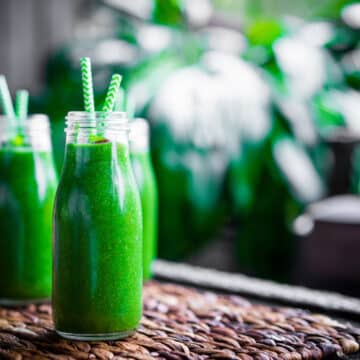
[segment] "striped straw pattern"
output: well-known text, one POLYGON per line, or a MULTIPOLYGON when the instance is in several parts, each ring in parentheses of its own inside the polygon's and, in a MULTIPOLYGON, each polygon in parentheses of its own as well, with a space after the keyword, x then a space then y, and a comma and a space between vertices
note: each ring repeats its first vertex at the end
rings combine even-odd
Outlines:
POLYGON ((102 111, 106 113, 113 111, 115 101, 118 95, 120 84, 121 84, 122 76, 118 74, 114 74, 112 77, 104 103, 102 111))
POLYGON ((26 118, 28 113, 29 93, 27 90, 18 90, 16 93, 16 106, 15 106, 17 118, 20 119, 24 119, 26 118))
POLYGON ((11 119, 15 119, 15 114, 13 105, 10 93, 6 79, 4 75, 0 75, 0 101, 5 115, 11 119))
POLYGON ((84 105, 85 111, 91 113, 95 112, 94 96, 93 91, 93 84, 91 68, 91 62, 89 58, 85 57, 80 59, 81 71, 82 75, 83 97, 84 95, 84 105))

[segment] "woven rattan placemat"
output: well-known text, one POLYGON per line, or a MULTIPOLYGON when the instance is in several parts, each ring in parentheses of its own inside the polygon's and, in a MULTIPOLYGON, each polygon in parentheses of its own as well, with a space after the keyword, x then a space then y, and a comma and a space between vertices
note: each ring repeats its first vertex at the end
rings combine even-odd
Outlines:
POLYGON ((246 360, 255 359, 259 360, 282 359, 319 359, 353 353, 359 351, 360 329, 344 324, 325 316, 313 314, 303 310, 280 307, 270 307, 252 303, 238 296, 220 295, 210 292, 203 292, 181 286, 153 282, 145 285, 144 296, 144 315, 141 326, 136 334, 126 340, 105 342, 73 342, 59 338, 53 330, 50 304, 32 305, 20 309, 0 308, 0 359, 142 359, 241 359, 246 360))

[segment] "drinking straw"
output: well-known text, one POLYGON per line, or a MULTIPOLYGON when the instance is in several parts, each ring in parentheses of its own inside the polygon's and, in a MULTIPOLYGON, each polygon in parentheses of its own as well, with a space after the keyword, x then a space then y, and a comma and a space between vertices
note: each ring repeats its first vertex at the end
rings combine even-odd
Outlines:
POLYGON ((127 116, 129 120, 134 119, 135 115, 135 112, 136 108, 134 99, 128 96, 126 104, 126 108, 127 116))
POLYGON ((91 63, 90 58, 86 57, 80 59, 82 78, 83 93, 84 99, 84 108, 86 112, 93 113, 95 112, 94 96, 93 91, 93 85, 91 67, 91 63))
POLYGON ((10 93, 6 79, 4 75, 0 75, 0 101, 2 105, 5 115, 10 119, 15 119, 15 114, 13 105, 10 93))
POLYGON ((121 112, 121 111, 125 111, 126 107, 125 102, 126 104, 125 93, 124 88, 120 87, 117 94, 114 107, 114 111, 121 112))
POLYGON ((132 98, 128 96, 126 96, 125 91, 124 89, 120 87, 120 88, 117 95, 114 107, 114 111, 122 111, 127 113, 128 120, 129 119, 133 119, 135 114, 135 104, 132 98))
POLYGON ((103 107, 102 109, 103 113, 107 113, 113 111, 114 105, 119 92, 120 84, 121 84, 122 76, 118 74, 114 74, 111 79, 106 97, 104 103, 103 107))
POLYGON ((28 112, 29 92, 26 90, 18 90, 16 93, 16 106, 15 106, 17 118, 20 119, 25 119, 27 116, 28 112))

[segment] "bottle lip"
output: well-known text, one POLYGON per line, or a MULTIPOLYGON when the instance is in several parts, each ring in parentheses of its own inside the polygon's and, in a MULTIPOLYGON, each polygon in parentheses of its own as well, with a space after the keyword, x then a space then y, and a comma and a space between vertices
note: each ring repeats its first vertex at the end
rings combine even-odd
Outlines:
POLYGON ((67 120, 87 120, 91 121, 98 120, 104 121, 105 120, 114 120, 121 121, 125 123, 129 122, 128 121, 126 112, 116 112, 118 111, 113 112, 105 113, 107 112, 98 111, 91 113, 83 111, 69 111, 66 117, 67 120))
POLYGON ((49 121, 49 117, 45 114, 32 114, 23 119, 15 119, 17 118, 12 119, 5 115, 0 115, 0 127, 8 129, 22 129, 34 131, 39 130, 49 129, 50 125, 49 121))
POLYGON ((90 113, 83 111, 70 111, 65 118, 66 122, 65 133, 70 136, 74 134, 79 134, 79 132, 85 134, 89 132, 107 132, 108 134, 122 132, 129 133, 129 126, 127 116, 125 112, 116 112, 105 113, 101 111, 90 113))
POLYGON ((96 112, 90 113, 83 111, 70 111, 66 117, 66 124, 68 129, 77 128, 91 129, 92 128, 105 128, 117 130, 123 130, 128 131, 129 129, 127 114, 124 112, 111 112, 107 113, 98 111, 96 112))

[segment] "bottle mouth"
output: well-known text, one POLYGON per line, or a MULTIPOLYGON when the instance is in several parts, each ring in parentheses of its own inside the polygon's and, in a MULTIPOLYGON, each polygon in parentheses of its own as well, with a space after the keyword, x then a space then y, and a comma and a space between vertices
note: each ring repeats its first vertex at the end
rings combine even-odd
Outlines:
POLYGON ((6 130, 23 131, 27 132, 40 131, 46 131, 50 129, 49 119, 47 115, 43 114, 30 114, 27 118, 23 119, 15 119, 17 118, 12 119, 4 115, 0 115, 0 129, 6 130))
POLYGON ((67 114, 66 119, 71 120, 69 119, 80 120, 103 120, 101 121, 108 120, 115 120, 127 123, 128 121, 126 112, 120 112, 116 111, 112 112, 108 112, 97 111, 92 113, 83 111, 71 111, 67 114))
POLYGON ((112 112, 108 113, 104 112, 96 112, 90 113, 82 111, 70 111, 66 117, 66 121, 67 129, 100 129, 110 129, 118 131, 128 131, 129 129, 127 114, 124 112, 112 112))
POLYGON ((49 119, 47 115, 43 114, 33 114, 23 119, 11 119, 6 116, 0 116, 0 147, 5 148, 17 149, 24 148, 30 148, 41 151, 51 151, 50 128, 49 119))

